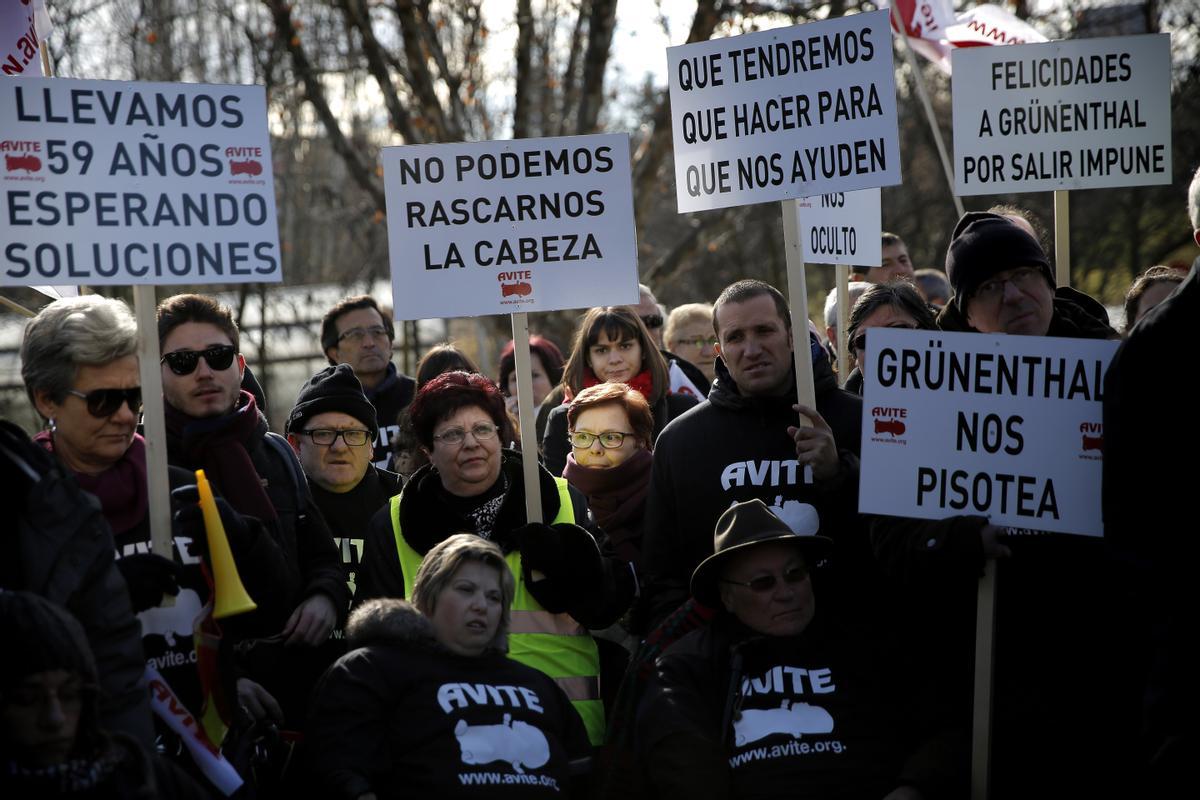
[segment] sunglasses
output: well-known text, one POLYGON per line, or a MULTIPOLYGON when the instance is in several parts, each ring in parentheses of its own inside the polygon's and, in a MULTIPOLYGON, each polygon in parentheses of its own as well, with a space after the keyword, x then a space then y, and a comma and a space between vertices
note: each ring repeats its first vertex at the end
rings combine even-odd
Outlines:
POLYGON ((647 329, 653 330, 662 327, 664 323, 664 317, 660 314, 650 314, 639 317, 647 329))
MULTIPOLYGON (((866 351, 866 337, 867 333, 864 331, 853 338, 850 343, 852 349, 866 351)), ((915 330, 913 326, 901 324, 884 326, 890 329, 915 330)))
MULTIPOLYGON (((775 574, 758 576, 748 581, 738 581, 721 579, 721 582, 746 587, 756 593, 765 593, 774 590, 779 580, 775 574)), ((798 565, 784 571, 782 579, 787 585, 796 585, 801 583, 807 578, 809 573, 806 566, 798 565)))
POLYGON ((85 393, 73 389, 67 390, 68 394, 81 398, 86 402, 88 412, 95 418, 106 418, 117 412, 123 404, 127 403, 134 414, 138 414, 142 407, 140 386, 127 389, 110 388, 98 389, 85 393))
POLYGON ((222 371, 229 368, 233 362, 237 350, 231 345, 213 345, 201 351, 189 350, 180 350, 165 354, 160 358, 160 363, 165 363, 174 374, 182 376, 192 374, 198 366, 199 360, 202 356, 210 368, 215 371, 222 371))

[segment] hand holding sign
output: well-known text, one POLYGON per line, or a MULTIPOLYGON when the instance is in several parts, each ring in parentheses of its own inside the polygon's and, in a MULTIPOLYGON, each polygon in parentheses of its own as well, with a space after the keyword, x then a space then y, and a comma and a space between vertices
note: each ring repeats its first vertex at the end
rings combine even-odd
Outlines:
POLYGON ((832 429, 815 408, 811 408, 802 404, 794 404, 792 408, 811 421, 812 426, 791 426, 786 430, 796 443, 797 459, 801 465, 811 466, 815 478, 819 480, 827 479, 836 475, 839 465, 838 451, 832 429))

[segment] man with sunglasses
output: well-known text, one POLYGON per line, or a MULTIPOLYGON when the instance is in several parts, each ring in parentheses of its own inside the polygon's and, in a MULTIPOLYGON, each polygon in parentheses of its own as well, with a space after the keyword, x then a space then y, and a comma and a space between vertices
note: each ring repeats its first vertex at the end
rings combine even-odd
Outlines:
MULTIPOLYGON (((322 645, 336 626, 345 620, 349 597, 339 554, 328 527, 312 500, 304 474, 291 447, 279 435, 270 433, 253 395, 241 388, 245 360, 239 351, 239 332, 229 308, 204 295, 177 295, 163 300, 157 308, 169 464, 191 470, 204 469, 215 490, 238 514, 262 524, 286 557, 277 575, 269 577, 276 590, 254 598, 259 605, 255 628, 243 632, 249 638, 277 640, 296 654, 293 662, 311 664, 301 651, 322 645)), ((277 716, 278 706, 271 693, 290 691, 287 685, 276 689, 275 680, 301 671, 297 670, 261 670, 238 682, 239 700, 254 716, 277 716)))
POLYGON ((639 304, 631 307, 646 327, 651 338, 666 360, 671 374, 671 392, 689 394, 700 399, 707 395, 712 380, 692 362, 667 349, 664 342, 667 318, 665 308, 657 300, 652 290, 646 284, 639 284, 639 304))
POLYGON ((345 297, 325 314, 321 326, 321 345, 330 365, 349 364, 361 384, 363 392, 375 408, 378 428, 374 441, 375 467, 386 468, 392 449, 392 442, 400 433, 399 418, 402 411, 411 403, 417 389, 414 379, 399 372, 391 361, 395 327, 389 314, 385 315, 374 298, 367 295, 345 297))
POLYGON ((818 607, 814 585, 834 542, 816 533, 817 512, 810 505, 805 524, 797 531, 774 515, 760 499, 733 504, 716 522, 712 554, 691 574, 691 593, 703 604, 719 610, 711 622, 685 635, 660 655, 637 714, 639 758, 656 796, 719 798, 885 798, 889 800, 966 796, 960 751, 966 737, 947 736, 946 714, 930 700, 934 673, 917 673, 902 649, 847 622, 842 609, 824 593, 818 607))
POLYGON ((348 575, 349 585, 352 593, 367 527, 374 513, 388 504, 390 497, 398 493, 402 482, 399 475, 376 467, 371 462, 377 427, 374 408, 365 396, 351 367, 347 363, 322 369, 305 383, 290 414, 285 428, 289 442, 297 454, 309 482, 314 501, 332 530, 348 575))

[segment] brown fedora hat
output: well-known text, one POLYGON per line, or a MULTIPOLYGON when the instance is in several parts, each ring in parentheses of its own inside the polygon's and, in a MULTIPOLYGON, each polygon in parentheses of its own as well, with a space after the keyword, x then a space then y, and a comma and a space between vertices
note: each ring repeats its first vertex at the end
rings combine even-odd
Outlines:
POLYGON ((831 551, 833 542, 829 538, 816 535, 820 520, 814 507, 805 504, 807 513, 802 515, 804 531, 796 532, 780 519, 759 498, 734 504, 721 515, 714 530, 714 554, 703 561, 695 570, 691 579, 691 593, 697 600, 711 607, 719 607, 720 603, 717 585, 721 570, 734 555, 755 546, 771 542, 794 542, 803 552, 811 567, 831 551))

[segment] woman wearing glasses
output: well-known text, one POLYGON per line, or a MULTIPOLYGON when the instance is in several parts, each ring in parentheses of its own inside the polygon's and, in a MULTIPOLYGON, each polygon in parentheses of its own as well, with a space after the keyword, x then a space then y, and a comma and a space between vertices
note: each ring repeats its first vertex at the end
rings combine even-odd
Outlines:
POLYGON ((571 448, 567 435, 567 404, 585 388, 604 383, 625 383, 642 394, 649 403, 654 421, 652 441, 670 421, 698 403, 697 398, 669 392, 670 382, 668 366, 641 319, 629 307, 595 307, 586 313, 575 336, 571 353, 564 368, 563 380, 564 404, 550 411, 543 440, 544 463, 553 475, 561 475, 571 448))
POLYGON ((582 716, 593 744, 600 742, 604 730, 603 711, 599 697, 599 661, 596 646, 586 629, 606 627, 620 617, 632 600, 636 584, 627 566, 603 556, 591 532, 580 526, 589 519, 584 497, 543 469, 539 469, 543 524, 527 524, 521 453, 502 448, 498 432, 505 422, 505 398, 494 382, 478 374, 455 372, 440 375, 420 389, 409 411, 414 432, 430 463, 413 474, 399 495, 372 519, 367 535, 357 589, 356 604, 375 597, 411 597, 416 571, 428 550, 455 533, 470 532, 498 544, 518 581, 514 604, 515 620, 509 655, 556 678, 582 716))
POLYGON ((900 328, 912 330, 937 330, 933 312, 915 288, 905 280, 871 285, 856 301, 849 315, 847 333, 848 348, 855 358, 855 367, 847 379, 844 389, 862 396, 864 378, 861 368, 866 350, 866 332, 872 328, 900 328))
POLYGON ((568 435, 572 449, 563 476, 571 485, 584 493, 594 516, 620 558, 640 567, 642 523, 652 464, 653 421, 648 404, 643 396, 622 383, 604 383, 583 390, 568 406, 568 435))

